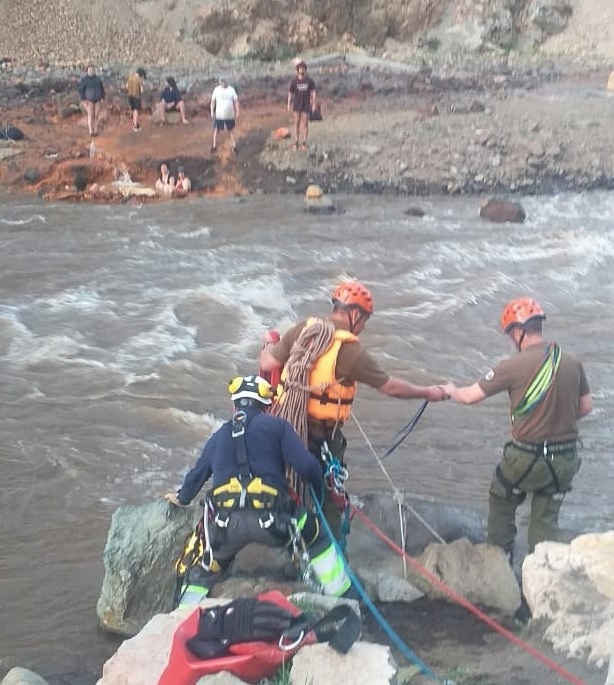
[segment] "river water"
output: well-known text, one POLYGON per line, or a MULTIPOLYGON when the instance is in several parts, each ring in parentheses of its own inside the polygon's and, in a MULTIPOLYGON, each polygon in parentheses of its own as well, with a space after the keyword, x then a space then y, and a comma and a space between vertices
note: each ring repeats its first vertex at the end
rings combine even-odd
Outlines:
MULTIPOLYGON (((347 213, 326 218, 303 214, 300 197, 260 197, 162 204, 139 207, 47 204, 6 200, 0 210, 0 460, 2 471, 0 539, 0 674, 18 664, 46 675, 98 671, 117 643, 98 633, 95 607, 102 580, 102 553, 112 513, 119 505, 147 503, 178 484, 213 428, 228 415, 227 381, 236 374, 254 372, 261 334, 271 325, 283 329, 299 317, 328 313, 329 293, 341 276, 358 277, 372 288, 377 309, 362 338, 389 372, 420 381, 448 379, 469 384, 512 349, 497 327, 501 306, 514 295, 532 294, 547 311, 548 335, 583 359, 594 395, 595 412, 582 422, 584 464, 563 509, 562 524, 576 531, 614 528, 611 403, 614 369, 609 358, 614 320, 614 197, 608 193, 522 200, 529 218, 524 225, 491 225, 478 219, 478 199, 420 199, 425 218, 410 218, 402 213, 414 200, 367 197, 344 198, 347 213)), ((429 406, 409 439, 385 462, 401 489, 426 497, 485 509, 488 485, 508 429, 506 398, 498 396, 472 408, 443 403, 429 406)), ((354 413, 372 444, 381 450, 421 403, 388 399, 362 387, 354 413)), ((348 425, 351 492, 389 488, 356 425, 348 425)))

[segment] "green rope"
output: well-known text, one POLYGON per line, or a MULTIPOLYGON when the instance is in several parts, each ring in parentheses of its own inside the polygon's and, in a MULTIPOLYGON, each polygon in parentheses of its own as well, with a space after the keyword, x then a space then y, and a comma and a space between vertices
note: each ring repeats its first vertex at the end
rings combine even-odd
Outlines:
POLYGON ((542 364, 528 386, 523 396, 512 412, 512 421, 527 415, 542 401, 548 392, 559 368, 561 357, 561 350, 559 346, 552 342, 548 347, 546 357, 542 364))

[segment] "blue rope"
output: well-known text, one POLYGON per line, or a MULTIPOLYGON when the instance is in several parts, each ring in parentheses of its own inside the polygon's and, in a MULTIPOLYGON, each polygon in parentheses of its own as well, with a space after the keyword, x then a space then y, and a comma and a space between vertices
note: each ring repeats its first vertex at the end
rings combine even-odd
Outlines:
POLYGON ((379 611, 365 591, 360 582, 349 566, 345 557, 323 513, 322 507, 312 486, 310 486, 310 495, 315 505, 318 517, 329 537, 335 549, 342 559, 346 571, 353 585, 364 603, 394 644, 408 660, 419 668, 422 673, 432 678, 439 683, 441 682, 434 673, 402 640, 389 624, 379 611))

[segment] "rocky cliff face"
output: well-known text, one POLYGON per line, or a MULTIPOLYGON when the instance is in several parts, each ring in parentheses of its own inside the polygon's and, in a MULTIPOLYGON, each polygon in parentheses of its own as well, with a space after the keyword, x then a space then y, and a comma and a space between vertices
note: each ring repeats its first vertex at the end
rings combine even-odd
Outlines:
POLYGON ((212 55, 230 58, 280 59, 322 47, 356 47, 371 50, 391 49, 394 44, 409 44, 418 49, 447 52, 461 50, 510 49, 516 45, 533 48, 549 36, 564 30, 572 14, 571 0, 439 0, 298 0, 229 0, 223 4, 210 2, 200 4, 191 17, 184 0, 185 15, 177 36, 191 40, 212 55))
POLYGON ((94 64, 179 64, 202 67, 218 59, 282 60, 301 54, 352 49, 397 58, 467 55, 487 51, 533 50, 555 36, 570 36, 555 43, 558 51, 571 55, 599 54, 614 58, 614 48, 608 15, 614 22, 612 0, 167 0, 106 0, 103 6, 81 0, 62 0, 59 4, 41 0, 29 0, 26 6, 11 0, 0 0, 0 33, 1 57, 29 63, 94 64))

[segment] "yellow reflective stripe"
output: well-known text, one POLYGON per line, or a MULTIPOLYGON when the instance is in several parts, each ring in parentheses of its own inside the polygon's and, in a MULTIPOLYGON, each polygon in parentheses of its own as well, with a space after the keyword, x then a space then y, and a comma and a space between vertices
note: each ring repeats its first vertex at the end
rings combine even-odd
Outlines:
POLYGON ((183 553, 177 560, 175 564, 176 572, 181 576, 203 556, 203 547, 201 537, 195 532, 193 532, 186 542, 183 553))
POLYGON ((192 585, 188 585, 182 595, 179 605, 179 607, 188 606, 199 604, 200 600, 208 595, 209 589, 202 586, 192 585))
POLYGON ((512 415, 514 419, 524 415, 531 411, 543 398, 549 389, 559 367, 561 356, 561 351, 557 344, 552 344, 549 348, 548 355, 535 375, 517 406, 513 410, 512 415))
POLYGON ((326 550, 316 557, 311 559, 311 564, 318 580, 321 584, 325 594, 329 595, 338 596, 344 593, 351 585, 351 581, 345 571, 342 559, 337 553, 333 545, 331 545, 326 550))

